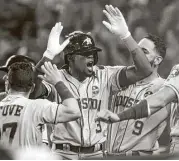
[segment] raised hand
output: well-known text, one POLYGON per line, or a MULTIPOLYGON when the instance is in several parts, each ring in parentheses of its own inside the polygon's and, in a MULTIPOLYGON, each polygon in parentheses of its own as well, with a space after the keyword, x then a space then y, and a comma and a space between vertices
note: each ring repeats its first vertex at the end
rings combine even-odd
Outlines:
POLYGON ((61 22, 57 23, 56 24, 52 29, 50 33, 47 46, 47 50, 45 52, 43 56, 45 56, 50 59, 52 60, 53 58, 61 52, 62 52, 65 47, 69 44, 69 39, 70 38, 66 39, 61 45, 59 41, 61 33, 63 29, 63 25, 62 27, 61 22))
POLYGON ((53 85, 54 85, 58 82, 63 80, 62 79, 63 75, 59 71, 56 65, 54 63, 52 66, 51 62, 45 62, 44 65, 41 66, 41 69, 44 74, 45 75, 39 75, 38 77, 53 85))
POLYGON ((106 10, 103 10, 103 12, 108 19, 109 22, 103 21, 103 23, 106 27, 107 29, 108 27, 109 31, 119 36, 120 36, 121 39, 124 39, 131 35, 128 29, 128 27, 124 18, 122 14, 118 8, 116 6, 115 8, 111 5, 105 5, 106 10))

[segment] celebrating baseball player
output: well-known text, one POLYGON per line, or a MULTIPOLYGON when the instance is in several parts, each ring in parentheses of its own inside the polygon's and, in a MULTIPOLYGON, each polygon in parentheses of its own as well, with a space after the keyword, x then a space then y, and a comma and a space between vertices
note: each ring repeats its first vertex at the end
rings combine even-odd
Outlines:
MULTIPOLYGON (((169 112, 167 108, 165 108, 147 118, 135 120, 131 119, 109 125, 108 130, 107 141, 106 145, 108 154, 110 156, 118 155, 117 156, 128 156, 135 155, 139 156, 152 155, 159 148, 158 141, 157 141, 160 136, 165 128, 167 123, 166 120, 169 116, 169 112)), ((153 71, 151 75, 136 83, 120 90, 119 92, 112 97, 112 103, 109 110, 115 113, 119 113, 132 107, 136 103, 159 90, 165 81, 161 78, 157 72, 158 68, 165 56, 166 52, 165 43, 158 37, 153 35, 149 35, 143 39, 139 43, 139 45, 142 49, 146 55, 151 64, 153 71)), ((100 111, 98 115, 100 115, 104 113, 104 111, 100 111)))
POLYGON ((179 115, 178 109, 179 95, 179 88, 177 82, 178 84, 179 76, 179 65, 175 65, 172 69, 168 77, 165 81, 162 87, 155 93, 139 102, 138 104, 134 105, 131 109, 127 109, 127 110, 123 112, 119 112, 118 114, 112 112, 108 110, 98 113, 97 121, 101 120, 110 123, 117 122, 130 119, 138 119, 150 116, 150 115, 154 115, 162 108, 171 103, 171 109, 170 122, 171 132, 170 134, 172 139, 170 149, 170 154, 177 154, 178 152, 179 146, 178 142, 179 142, 178 136, 179 128, 178 123, 179 125, 179 119, 178 121, 179 115))
MULTIPOLYGON (((34 60, 29 57, 21 55, 13 55, 9 57, 6 62, 4 66, 0 66, 0 71, 5 71, 3 72, 8 73, 8 70, 13 63, 20 62, 30 63, 32 66, 36 66, 34 65, 36 64, 34 60)), ((8 87, 6 83, 5 84, 5 92, 1 92, 0 95, 0 100, 4 99, 7 95, 8 91, 8 87)), ((4 78, 3 76, 4 82, 7 78, 7 74, 5 74, 4 78)))
POLYGON ((42 67, 42 71, 46 74, 43 76, 45 80, 54 85, 59 94, 62 99, 62 104, 53 103, 47 100, 43 99, 30 100, 28 98, 34 87, 34 72, 30 63, 19 62, 11 65, 8 70, 8 74, 6 82, 8 86, 8 94, 0 103, 0 144, 6 147, 11 147, 12 149, 21 148, 29 148, 33 146, 40 146, 42 143, 42 126, 46 123, 51 123, 55 124, 74 120, 79 118, 81 114, 80 113, 78 103, 71 93, 64 84, 61 80, 61 76, 57 69, 58 68, 47 61, 42 67), (53 76, 53 80, 51 79, 53 76))
MULTIPOLYGON (((27 56, 21 55, 13 55, 9 57, 6 62, 5 65, 0 67, 0 70, 5 72, 6 73, 4 77, 3 78, 5 82, 5 92, 1 92, 0 95, 0 100, 4 99, 7 96, 9 88, 8 85, 8 81, 5 80, 8 80, 7 76, 8 76, 7 74, 9 69, 11 68, 9 67, 15 63, 20 62, 30 63, 35 70, 35 68, 36 62, 31 58, 27 56)), ((47 126, 47 124, 42 127, 42 141, 44 144, 48 144, 48 140, 49 140, 47 133, 47 128, 49 128, 49 126, 47 126)), ((36 90, 36 86, 35 85, 33 92, 29 94, 31 95, 29 96, 30 100, 32 98, 34 99, 39 98, 37 93, 38 89, 36 90)), ((46 95, 42 93, 40 96, 41 100, 42 99, 46 97, 46 95)), ((43 81, 42 82, 45 87, 47 83, 48 82, 43 81)), ((35 84, 39 82, 39 80, 34 82, 35 84)), ((35 80, 37 80, 36 78, 35 80)))
MULTIPOLYGON (((93 38, 89 35, 79 31, 69 34, 68 39, 64 42, 68 45, 64 49, 65 66, 59 72, 63 77, 63 81, 68 88, 73 94, 73 95, 78 101, 82 117, 76 121, 65 123, 56 124, 54 128, 52 139, 52 149, 54 153, 58 154, 61 159, 82 159, 103 158, 103 153, 104 143, 106 139, 107 124, 99 121, 95 122, 97 112, 108 108, 108 100, 111 92, 115 92, 124 87, 134 83, 150 75, 152 71, 151 66, 146 57, 142 49, 138 45, 132 37, 128 29, 127 25, 123 16, 119 9, 115 8, 111 5, 106 5, 106 10, 103 11, 106 16, 109 20, 109 22, 103 21, 104 25, 121 40, 123 41, 131 53, 134 61, 134 66, 127 67, 123 66, 97 66, 96 64, 98 60, 98 54, 101 50, 100 48, 96 47, 93 38), (114 10, 115 14, 111 14, 114 10)), ((45 59, 52 60, 59 52, 63 46, 59 44, 58 40, 63 27, 59 23, 51 30, 51 35, 56 35, 56 40, 53 36, 53 47, 45 52, 41 61, 38 66, 42 65, 45 59)), ((49 86, 49 99, 52 98, 58 102, 61 101, 53 86, 49 86)), ((48 47, 52 44, 48 43, 48 47)))
POLYGON ((172 69, 168 77, 165 81, 163 85, 160 89, 160 90, 148 97, 143 100, 130 109, 127 110, 123 112, 117 113, 119 114, 111 113, 113 112, 107 110, 100 113, 98 113, 98 119, 96 120, 102 120, 106 122, 110 122, 110 123, 131 119, 137 119, 147 117, 151 115, 155 115, 160 109, 171 103, 171 108, 170 123, 171 131, 170 135, 172 139, 170 147, 170 154, 176 154, 178 153, 179 145, 179 141, 178 137, 179 131, 179 125, 178 127, 179 122, 178 118, 179 118, 179 108, 178 104, 179 100, 178 101, 179 95, 179 88, 177 82, 178 84, 179 76, 179 65, 175 65, 172 69))
MULTIPOLYGON (((169 115, 169 112, 167 108, 164 108, 153 115, 147 118, 135 120, 133 119, 129 119, 125 121, 120 122, 109 125, 108 129, 107 142, 106 141, 107 151, 109 156, 128 156, 135 155, 139 156, 152 155, 159 148, 158 141, 157 141, 160 136, 165 128, 167 123, 166 120, 169 115)), ((162 85, 164 81, 159 75, 157 71, 159 66, 164 58, 166 53, 166 48, 164 42, 158 37, 153 35, 149 35, 141 40, 138 45, 139 45, 146 55, 151 65, 153 70, 152 74, 146 77, 142 80, 129 86, 126 86, 126 88, 121 88, 118 93, 113 96, 111 106, 109 110, 115 113, 119 113, 123 111, 132 107, 136 103, 159 90, 162 85)), ((115 16, 117 10, 112 7, 111 10, 107 13, 111 16, 115 16)), ((97 116, 103 119, 105 112, 101 110, 97 116)))

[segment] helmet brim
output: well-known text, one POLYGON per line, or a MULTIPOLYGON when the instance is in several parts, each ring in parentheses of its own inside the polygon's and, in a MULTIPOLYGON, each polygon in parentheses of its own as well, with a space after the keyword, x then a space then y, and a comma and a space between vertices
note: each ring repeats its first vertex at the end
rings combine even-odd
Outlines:
POLYGON ((86 55, 85 54, 85 53, 94 52, 101 52, 103 50, 97 47, 95 47, 91 49, 84 50, 80 51, 82 50, 78 51, 74 51, 73 55, 74 54, 86 55))
POLYGON ((0 71, 8 72, 8 68, 5 66, 0 66, 0 71))

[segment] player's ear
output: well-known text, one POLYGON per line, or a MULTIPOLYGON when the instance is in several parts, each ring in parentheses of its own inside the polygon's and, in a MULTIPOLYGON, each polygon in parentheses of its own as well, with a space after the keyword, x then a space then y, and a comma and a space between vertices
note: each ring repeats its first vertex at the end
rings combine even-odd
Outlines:
POLYGON ((157 56, 154 61, 155 66, 156 65, 160 65, 160 64, 163 60, 164 59, 160 56, 157 56))
POLYGON ((75 55, 67 55, 67 59, 69 63, 70 62, 74 60, 75 55))

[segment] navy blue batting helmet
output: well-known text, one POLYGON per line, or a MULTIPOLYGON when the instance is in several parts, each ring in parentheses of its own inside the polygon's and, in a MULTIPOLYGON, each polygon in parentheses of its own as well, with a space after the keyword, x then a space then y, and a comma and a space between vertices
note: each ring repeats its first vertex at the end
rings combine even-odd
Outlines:
POLYGON ((81 32, 77 31, 76 31, 72 33, 67 36, 70 37, 70 43, 66 46, 64 50, 64 54, 65 64, 68 64, 67 55, 74 55, 72 54, 81 55, 89 55, 89 53, 93 52, 95 57, 94 65, 95 64, 96 64, 98 60, 98 56, 97 53, 103 50, 95 46, 95 44, 93 38, 88 34, 84 33, 80 31, 81 32))

